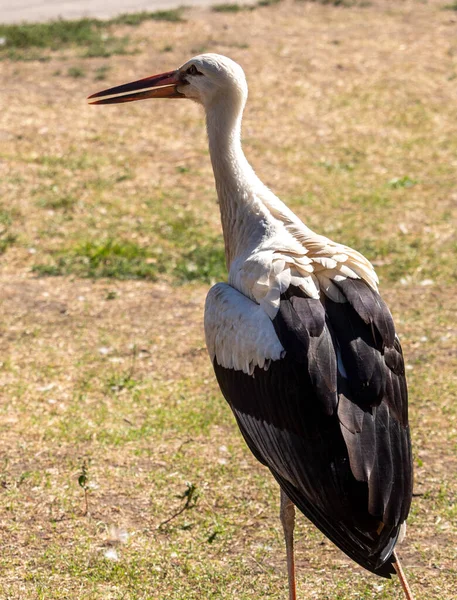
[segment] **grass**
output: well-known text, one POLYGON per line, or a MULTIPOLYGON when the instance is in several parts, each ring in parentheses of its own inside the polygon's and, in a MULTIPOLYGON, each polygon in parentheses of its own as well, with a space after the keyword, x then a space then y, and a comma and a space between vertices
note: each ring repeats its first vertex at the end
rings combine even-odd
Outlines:
POLYGON ((85 74, 83 69, 78 67, 70 67, 68 70, 68 76, 76 78, 84 77, 85 74))
POLYGON ((122 14, 110 20, 103 20, 92 18, 85 18, 73 20, 58 20, 42 23, 26 23, 15 25, 0 24, 0 37, 4 40, 0 48, 0 59, 23 60, 36 60, 38 55, 36 49, 56 51, 68 47, 80 47, 84 49, 83 57, 108 57, 114 55, 127 53, 130 42, 129 37, 112 35, 113 27, 121 25, 136 27, 147 21, 183 22, 182 12, 179 8, 171 10, 150 12, 146 11, 129 14, 122 14))
POLYGON ((215 12, 236 13, 245 10, 251 10, 251 7, 248 5, 243 5, 235 3, 224 3, 222 4, 214 5, 211 9, 215 12))
POLYGON ((99 81, 105 80, 110 69, 111 68, 107 65, 102 65, 96 69, 94 80, 99 81))
POLYGON ((254 4, 225 3, 218 4, 213 6, 212 9, 214 12, 231 13, 236 13, 242 11, 251 11, 261 7, 266 7, 274 5, 279 3, 283 0, 260 0, 254 4))
POLYGON ((61 275, 74 274, 78 276, 94 278, 99 277, 114 277, 118 279, 133 279, 137 278, 156 279, 157 271, 155 266, 148 264, 150 258, 146 249, 130 242, 119 242, 109 239, 104 242, 87 242, 77 245, 74 249, 63 253, 59 256, 55 265, 36 265, 33 270, 37 273, 43 275, 61 275))
POLYGON ((371 2, 363 0, 298 0, 301 2, 308 1, 326 6, 339 7, 352 7, 356 6, 361 7, 369 6, 371 2))
MULTIPOLYGON (((376 265, 383 295, 393 312, 406 357, 415 466, 415 495, 406 540, 399 550, 416 596, 433 600, 456 597, 457 389, 455 351, 456 219, 455 158, 457 151, 454 30, 443 18, 442 2, 388 4, 376 0, 369 6, 338 7, 320 2, 278 4, 249 12, 186 11, 181 22, 134 18, 88 27, 86 35, 104 38, 100 42, 60 40, 41 47, 2 47, 3 109, 0 113, 0 335, 0 526, 2 533, 0 597, 25 600, 265 599, 287 598, 285 559, 278 509, 277 485, 248 452, 218 388, 205 349, 202 321, 205 297, 210 282, 225 279, 223 245, 202 113, 194 103, 158 101, 108 107, 87 107, 85 97, 101 88, 177 67, 199 47, 231 56, 246 68, 250 91, 243 129, 244 150, 261 178, 314 230, 363 251, 376 265), (85 58, 89 50, 128 37, 123 54, 85 58), (15 61, 13 51, 34 60, 15 61)), ((376 600, 400 597, 397 582, 380 580, 356 567, 301 518, 297 521, 297 569, 299 598, 376 600)))
POLYGON ((16 238, 10 231, 13 220, 10 212, 1 208, 0 209, 0 255, 4 253, 10 245, 11 245, 15 242, 16 238))
MULTIPOLYGON (((190 215, 173 219, 169 218, 159 221, 156 227, 158 244, 156 247, 141 246, 128 240, 118 240, 111 238, 104 240, 77 242, 74 246, 57 250, 50 256, 52 260, 44 264, 36 263, 31 270, 41 276, 74 275, 87 278, 143 279, 155 281, 162 275, 171 275, 177 282, 194 281, 211 283, 225 278, 225 259, 222 241, 218 238, 213 238, 207 233, 202 237, 202 224, 190 215), (168 242, 171 237, 172 245, 168 242)), ((67 208, 66 196, 53 204, 46 203, 54 208, 67 208)), ((73 206, 69 199, 69 206, 73 206)))
POLYGON ((178 9, 151 11, 143 11, 136 13, 132 13, 122 14, 105 22, 111 25, 122 25, 137 26, 143 23, 143 22, 152 20, 154 21, 179 22, 183 22, 183 10, 178 8, 178 9))

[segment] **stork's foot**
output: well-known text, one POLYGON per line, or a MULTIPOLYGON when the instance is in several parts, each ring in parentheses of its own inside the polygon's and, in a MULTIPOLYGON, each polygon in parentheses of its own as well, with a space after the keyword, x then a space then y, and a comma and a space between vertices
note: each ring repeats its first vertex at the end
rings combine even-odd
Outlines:
POLYGON ((286 547, 287 564, 288 572, 289 594, 289 600, 296 600, 295 566, 294 557, 294 540, 293 535, 295 523, 295 506, 281 488, 280 497, 280 518, 283 528, 286 547))

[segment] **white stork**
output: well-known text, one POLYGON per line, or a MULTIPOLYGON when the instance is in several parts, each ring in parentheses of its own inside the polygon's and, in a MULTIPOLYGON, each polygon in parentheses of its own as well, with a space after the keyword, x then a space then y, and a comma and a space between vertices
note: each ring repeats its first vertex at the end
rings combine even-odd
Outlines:
POLYGON ((378 278, 370 262, 357 251, 313 232, 259 180, 246 158, 241 147, 241 123, 248 92, 244 71, 236 62, 214 53, 196 56, 176 70, 104 90, 89 97, 92 104, 111 104, 149 98, 189 98, 204 105, 210 152, 220 207, 229 283, 217 283, 208 293, 205 310, 205 332, 207 345, 219 385, 234 414, 245 441, 257 459, 269 468, 281 489, 280 515, 286 543, 290 600, 296 599, 293 546, 295 506, 347 555, 368 570, 387 579, 397 570, 407 599, 412 597, 394 549, 404 530, 412 496, 412 461, 407 405, 407 392, 402 351, 389 310, 378 292, 378 278))

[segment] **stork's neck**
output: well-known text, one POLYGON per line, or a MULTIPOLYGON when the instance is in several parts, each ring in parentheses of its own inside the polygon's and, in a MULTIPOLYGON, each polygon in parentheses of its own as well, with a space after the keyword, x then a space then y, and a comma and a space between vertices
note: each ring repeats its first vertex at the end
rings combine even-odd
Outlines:
POLYGON ((245 157, 241 145, 241 133, 242 107, 228 101, 222 105, 218 104, 207 109, 207 127, 210 153, 215 179, 220 208, 225 247, 226 258, 228 268, 234 259, 257 245, 264 236, 268 226, 264 208, 260 198, 263 191, 269 192, 256 175, 245 157))

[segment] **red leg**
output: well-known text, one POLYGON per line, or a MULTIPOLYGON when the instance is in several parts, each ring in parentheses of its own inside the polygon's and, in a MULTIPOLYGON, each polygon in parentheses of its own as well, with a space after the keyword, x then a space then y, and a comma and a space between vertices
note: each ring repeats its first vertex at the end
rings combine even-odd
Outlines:
POLYGON ((295 523, 295 506, 281 488, 280 505, 280 517, 283 528, 286 547, 287 566, 288 570, 289 594, 289 600, 296 600, 295 568, 294 555, 294 544, 293 535, 295 523))
POLYGON ((414 600, 411 590, 407 581, 400 562, 397 554, 394 549, 393 556, 395 561, 393 564, 401 583, 406 600, 414 600))

